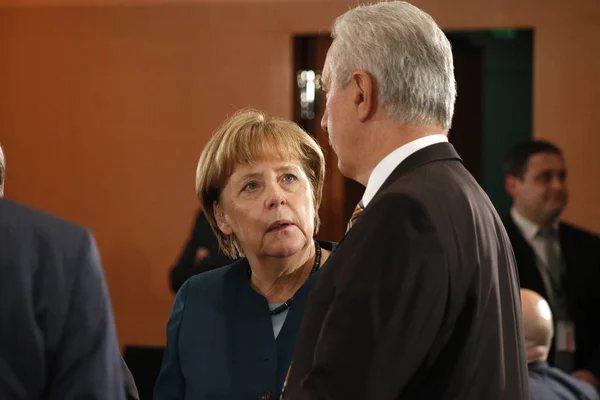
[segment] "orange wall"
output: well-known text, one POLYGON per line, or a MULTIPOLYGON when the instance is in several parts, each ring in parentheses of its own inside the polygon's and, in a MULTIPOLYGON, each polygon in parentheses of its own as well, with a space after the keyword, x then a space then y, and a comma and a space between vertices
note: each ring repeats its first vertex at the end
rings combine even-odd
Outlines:
MULTIPOLYGON (((118 1, 97 1, 95 6, 76 6, 83 1, 28 0, 25 6, 5 6, 11 2, 0 0, 0 141, 6 149, 8 165, 7 197, 53 212, 90 227, 98 241, 114 305, 121 344, 163 344, 165 323, 173 300, 167 285, 167 271, 179 252, 190 227, 197 206, 193 191, 195 164, 204 143, 218 123, 237 108, 252 105, 278 116, 292 117, 292 34, 326 32, 333 17, 347 9, 349 1, 203 1, 166 5, 135 0, 136 6, 127 6, 118 1)), ((570 171, 572 201, 565 218, 600 232, 600 168, 596 162, 600 141, 600 116, 594 101, 600 92, 600 52, 600 4, 595 0, 552 1, 512 0, 482 2, 478 0, 425 0, 416 2, 448 29, 473 29, 497 27, 533 27, 535 31, 535 136, 553 140, 566 150, 570 171)))

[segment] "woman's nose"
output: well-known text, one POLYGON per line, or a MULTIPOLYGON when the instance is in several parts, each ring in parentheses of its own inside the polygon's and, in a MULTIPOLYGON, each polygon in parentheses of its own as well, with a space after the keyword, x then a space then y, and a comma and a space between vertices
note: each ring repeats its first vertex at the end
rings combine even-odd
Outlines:
POLYGON ((282 189, 277 184, 277 186, 268 191, 266 205, 268 209, 271 209, 286 204, 287 201, 282 189))

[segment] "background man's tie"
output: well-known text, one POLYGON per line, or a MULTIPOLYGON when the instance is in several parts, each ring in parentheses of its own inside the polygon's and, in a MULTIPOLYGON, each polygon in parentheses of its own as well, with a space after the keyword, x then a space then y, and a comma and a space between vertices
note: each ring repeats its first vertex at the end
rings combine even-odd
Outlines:
POLYGON ((563 269, 561 257, 556 248, 557 234, 554 230, 540 230, 537 235, 537 236, 541 238, 544 244, 544 254, 546 258, 545 260, 547 269, 552 285, 552 291, 559 295, 561 294, 562 288, 563 269))

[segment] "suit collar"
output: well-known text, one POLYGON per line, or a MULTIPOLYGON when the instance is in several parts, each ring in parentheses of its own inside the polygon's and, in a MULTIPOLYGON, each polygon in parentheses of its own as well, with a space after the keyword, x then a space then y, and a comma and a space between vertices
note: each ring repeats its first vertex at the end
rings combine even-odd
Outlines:
POLYGON ((429 163, 439 161, 449 160, 462 162, 462 160, 456 151, 453 145, 448 142, 442 142, 425 147, 413 153, 398 165, 391 174, 385 181, 375 196, 375 197, 394 182, 402 176, 408 173, 414 169, 429 163))
POLYGON ((446 135, 442 134, 432 134, 414 140, 398 148, 390 153, 379 162, 370 175, 362 200, 365 207, 368 205, 380 188, 396 167, 412 154, 426 147, 439 143, 447 143, 448 139, 446 135))
MULTIPOLYGON (((413 153, 409 156, 396 167, 391 174, 385 181, 372 199, 377 198, 385 189, 402 176, 416 168, 431 162, 442 161, 446 160, 462 162, 462 160, 454 148, 453 145, 448 142, 442 142, 425 147, 413 153)), ((344 241, 347 235, 351 230, 345 233, 338 246, 344 241)), ((367 211, 368 207, 366 207, 365 212, 367 211)))
POLYGON ((513 207, 510 211, 510 215, 512 220, 517 228, 520 232, 523 237, 529 242, 535 238, 541 228, 538 225, 522 216, 513 207))

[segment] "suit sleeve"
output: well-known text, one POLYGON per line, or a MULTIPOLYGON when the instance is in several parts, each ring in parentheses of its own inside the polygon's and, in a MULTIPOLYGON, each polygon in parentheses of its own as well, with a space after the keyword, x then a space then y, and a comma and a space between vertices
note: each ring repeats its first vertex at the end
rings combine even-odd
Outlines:
POLYGON ((96 246, 92 236, 86 232, 79 250, 79 255, 76 259, 78 264, 71 269, 75 276, 69 297, 67 313, 62 331, 62 335, 56 354, 49 372, 53 378, 49 384, 48 399, 59 400, 77 399, 104 400, 125 400, 123 377, 121 370, 121 361, 110 301, 96 246))
POLYGON ((440 240, 432 222, 417 202, 405 197, 387 197, 372 205, 372 209, 361 218, 338 249, 348 261, 335 278, 335 293, 327 313, 315 348, 312 368, 302 380, 298 399, 345 399, 364 398, 393 399, 403 392, 420 367, 426 360, 443 321, 448 295, 448 278, 446 261, 440 240), (388 386, 374 385, 374 377, 388 386))
POLYGON ((155 385, 154 394, 154 400, 179 400, 185 398, 185 384, 180 365, 179 354, 179 332, 184 311, 189 283, 187 280, 177 294, 167 326, 167 343, 163 358, 161 369, 155 385))

